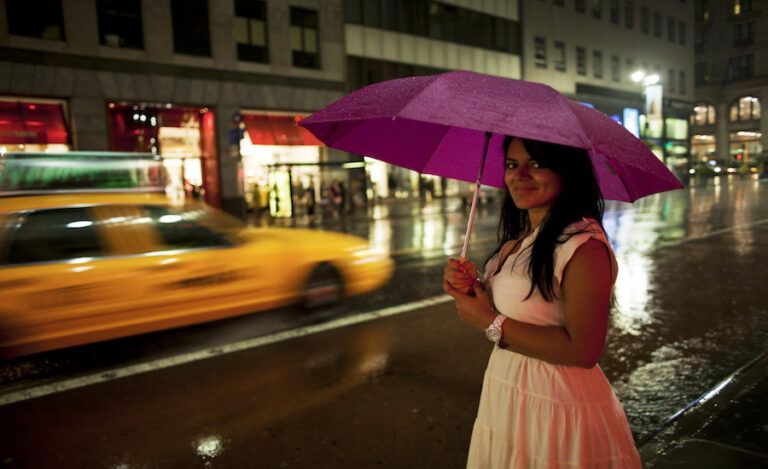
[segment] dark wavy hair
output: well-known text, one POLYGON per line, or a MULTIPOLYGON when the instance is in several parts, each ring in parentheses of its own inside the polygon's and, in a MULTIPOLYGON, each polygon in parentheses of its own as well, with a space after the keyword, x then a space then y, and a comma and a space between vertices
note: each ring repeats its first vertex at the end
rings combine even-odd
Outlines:
MULTIPOLYGON (((520 138, 530 157, 541 165, 557 173, 561 178, 561 191, 541 224, 538 234, 530 247, 532 251, 528 271, 532 285, 526 299, 530 298, 537 287, 545 301, 552 301, 559 296, 554 285, 554 252, 557 244, 562 244, 577 232, 563 236, 565 227, 586 217, 595 219, 602 226, 604 206, 601 190, 598 185, 593 166, 586 150, 562 145, 520 138)), ((506 242, 517 239, 532 229, 527 211, 519 209, 514 203, 508 190, 506 189, 498 229, 499 245, 489 259, 498 253, 506 242)), ((502 143, 505 157, 508 149, 515 137, 507 136, 502 143)))

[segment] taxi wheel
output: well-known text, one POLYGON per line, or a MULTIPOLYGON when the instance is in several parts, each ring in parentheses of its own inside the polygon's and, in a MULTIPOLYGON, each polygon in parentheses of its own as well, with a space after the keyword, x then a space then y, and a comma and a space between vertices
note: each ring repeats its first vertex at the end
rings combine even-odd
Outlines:
POLYGON ((321 264, 314 269, 308 278, 304 288, 302 305, 307 310, 315 310, 333 305, 339 302, 344 295, 342 278, 338 270, 330 264, 321 264))

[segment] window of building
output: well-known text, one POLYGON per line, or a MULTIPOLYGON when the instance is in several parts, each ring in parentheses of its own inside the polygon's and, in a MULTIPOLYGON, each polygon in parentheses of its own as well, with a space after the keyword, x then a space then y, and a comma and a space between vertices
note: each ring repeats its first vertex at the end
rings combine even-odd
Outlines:
POLYGON ((603 9, 603 4, 602 0, 591 0, 591 8, 592 16, 597 19, 602 19, 603 9))
POLYGON ((631 74, 635 71, 634 66, 634 59, 630 58, 626 58, 625 61, 625 68, 626 72, 625 79, 630 82, 632 81, 631 78, 631 74))
POLYGON ((668 91, 671 92, 675 92, 675 78, 676 78, 674 70, 675 69, 669 68, 668 73, 668 91))
POLYGON ((761 116, 761 107, 759 99, 757 97, 749 96, 738 98, 731 106, 730 111, 730 121, 733 122, 744 121, 759 120, 761 116))
POLYGON ((587 62, 586 49, 583 47, 576 47, 576 58, 577 74, 582 76, 586 76, 587 72, 587 62))
POLYGON ((692 124, 699 126, 707 125, 711 125, 715 123, 715 107, 707 103, 700 103, 695 105, 693 110, 692 117, 692 124))
POLYGON ((20 0, 5 0, 5 6, 9 30, 9 34, 58 41, 66 40, 65 34, 61 0, 42 0, 38 1, 20 0))
POLYGON ((624 23, 625 27, 632 29, 634 28, 634 0, 625 0, 624 5, 624 23))
POLYGON ((658 11, 653 11, 653 33, 654 37, 658 38, 662 38, 662 14, 658 11))
POLYGON ((677 24, 675 18, 671 17, 668 17, 668 24, 667 26, 668 40, 673 43, 677 41, 676 24, 677 24))
POLYGON ((642 33, 649 34, 650 30, 650 12, 647 6, 641 6, 641 23, 640 28, 642 33))
POLYGON ((576 12, 581 13, 585 13, 586 9, 586 4, 585 0, 574 0, 574 8, 576 12))
POLYGON ((729 79, 734 80, 749 78, 753 76, 753 68, 754 57, 752 53, 731 58, 729 61, 728 75, 729 79))
POLYGON ((547 68, 546 39, 538 36, 534 38, 534 63, 536 67, 543 68, 547 68))
POLYGON ((708 81, 707 68, 707 62, 696 62, 694 68, 695 75, 694 77, 696 85, 705 85, 708 81))
POLYGON ((346 22, 356 24, 363 24, 362 5, 361 0, 346 0, 343 2, 344 10, 344 17, 346 22))
MULTIPOLYGON (((361 4, 362 20, 365 25, 378 28, 381 27, 381 17, 382 9, 381 0, 362 0, 361 4)), ((344 1, 344 3, 358 3, 354 0, 350 1, 351 2, 344 1)))
POLYGON ((621 82, 621 72, 620 61, 619 57, 615 55, 611 57, 611 75, 612 81, 617 82, 621 82))
POLYGON ((603 78, 603 59, 602 52, 595 50, 593 53, 593 76, 596 78, 603 78))
POLYGON ((238 60, 265 63, 269 63, 268 42, 266 8, 266 2, 259 0, 235 0, 235 7, 234 30, 237 47, 237 54, 238 60))
POLYGON ((351 90, 355 90, 373 83, 401 77, 414 76, 429 75, 446 72, 447 70, 416 65, 349 56, 347 58, 347 70, 348 82, 351 90))
POLYGON ((290 7, 291 25, 291 41, 293 65, 297 67, 320 69, 320 57, 318 39, 318 11, 296 7, 290 7))
POLYGON ((754 22, 750 21, 745 23, 735 24, 732 29, 733 39, 733 46, 742 46, 746 45, 753 44, 755 40, 754 27, 754 22))
POLYGON ((704 23, 708 21, 709 17, 708 0, 695 0, 694 5, 694 17, 696 21, 700 23, 704 23))
POLYGON ((752 11, 752 0, 733 0, 733 15, 741 15, 752 11))
POLYGON ((554 41, 554 56, 553 60, 555 69, 559 71, 566 71, 566 57, 565 46, 564 42, 560 41, 554 41))
POLYGON ((211 56, 209 26, 208 5, 206 0, 171 0, 171 7, 174 47, 176 53, 200 56, 211 56))
POLYGON ((616 24, 620 24, 620 0, 609 0, 609 15, 611 23, 616 24))
POLYGON ((687 33, 686 28, 686 24, 683 20, 679 20, 678 23, 678 43, 681 45, 685 45, 687 41, 686 40, 687 33))
POLYGON ((687 94, 687 73, 683 71, 679 71, 679 90, 680 94, 685 95, 687 94))
POLYGON ((140 0, 97 0, 96 4, 100 42, 103 45, 115 47, 143 49, 143 32, 140 0))
MULTIPOLYGON (((350 23, 388 30, 470 46, 516 54, 521 53, 518 37, 519 22, 514 21, 451 4, 429 0, 344 0, 345 20, 350 23)), ((563 7, 563 0, 553 0, 554 4, 563 7)))

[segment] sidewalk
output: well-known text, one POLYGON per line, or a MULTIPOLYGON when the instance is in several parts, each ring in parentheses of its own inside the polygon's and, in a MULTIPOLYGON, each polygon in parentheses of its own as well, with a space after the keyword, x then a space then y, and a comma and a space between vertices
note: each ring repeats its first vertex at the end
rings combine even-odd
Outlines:
MULTIPOLYGON (((359 207, 351 208, 339 213, 330 207, 318 206, 315 215, 311 217, 303 213, 296 214, 292 217, 284 218, 277 218, 270 216, 268 212, 248 212, 245 219, 249 225, 263 227, 271 226, 280 227, 305 227, 328 229, 338 229, 348 223, 367 223, 374 220, 408 217, 457 212, 468 211, 469 207, 465 206, 460 196, 449 196, 425 200, 417 198, 399 199, 392 198, 382 199, 377 202, 370 202, 367 208, 359 207)), ((488 205, 493 205, 490 201, 488 205)))
POLYGON ((641 459, 646 468, 749 468, 768 467, 768 350, 718 384, 685 409, 671 418, 658 434, 640 448, 641 459))

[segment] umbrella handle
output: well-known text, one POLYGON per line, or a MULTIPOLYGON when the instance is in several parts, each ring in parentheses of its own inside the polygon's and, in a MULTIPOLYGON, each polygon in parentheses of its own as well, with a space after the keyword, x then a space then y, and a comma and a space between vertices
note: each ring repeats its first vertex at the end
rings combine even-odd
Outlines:
POLYGON ((492 133, 490 132, 485 132, 484 146, 474 192, 466 231, 465 234, 464 242, 461 253, 461 258, 466 258, 467 251, 477 204, 478 200, 482 177, 488 148, 492 133))

